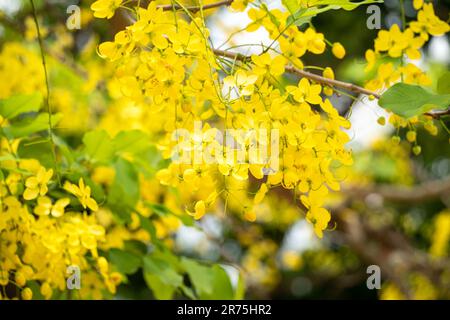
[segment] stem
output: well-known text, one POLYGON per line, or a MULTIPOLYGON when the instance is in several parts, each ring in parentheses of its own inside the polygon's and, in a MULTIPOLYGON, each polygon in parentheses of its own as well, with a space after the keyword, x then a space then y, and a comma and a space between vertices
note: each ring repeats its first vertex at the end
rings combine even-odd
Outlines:
POLYGON ((49 123, 48 131, 49 139, 51 143, 52 147, 52 152, 54 163, 54 168, 59 184, 61 184, 60 177, 58 172, 57 165, 56 149, 53 134, 52 115, 52 111, 50 103, 50 90, 49 81, 44 50, 44 47, 41 34, 36 11, 35 5, 33 0, 29 0, 32 8, 32 13, 36 28, 38 41, 40 49, 42 63, 44 71, 46 91, 46 95, 45 102, 47 108, 48 116, 48 125, 49 123))
MULTIPOLYGON (((286 66, 285 70, 289 73, 295 74, 301 77, 307 78, 316 82, 326 84, 332 86, 339 87, 351 91, 368 95, 371 95, 378 99, 380 98, 380 95, 377 93, 356 85, 351 83, 326 78, 317 74, 302 70, 296 68, 292 66, 286 66)), ((218 55, 237 60, 245 62, 250 60, 251 57, 238 53, 234 53, 222 50, 214 49, 214 53, 218 55)))
MULTIPOLYGON (((404 4, 404 0, 400 0, 400 5, 401 17, 402 23, 401 30, 404 31, 406 26, 406 20, 404 4)), ((400 58, 400 64, 402 68, 404 64, 403 61, 403 50, 402 50, 400 58)), ((401 74, 401 82, 405 81, 404 80, 404 77, 402 72, 401 74)))
POLYGON ((201 6, 186 6, 169 4, 167 5, 158 5, 157 8, 161 8, 163 11, 176 10, 187 10, 193 13, 195 13, 201 10, 201 9, 204 10, 216 8, 223 6, 227 6, 231 5, 234 0, 221 0, 223 1, 219 1, 201 6))
MULTIPOLYGON (((299 69, 291 65, 285 66, 285 71, 289 73, 297 75, 314 81, 318 83, 325 84, 332 87, 338 87, 350 91, 375 97, 376 99, 380 99, 381 95, 377 93, 351 83, 346 82, 338 80, 329 79, 314 73, 299 69)), ((223 50, 215 49, 213 51, 216 55, 235 60, 240 61, 245 63, 251 61, 251 57, 239 53, 235 53, 223 50)), ((450 115, 450 108, 446 110, 440 110, 430 111, 423 114, 429 116, 435 119, 439 119, 444 116, 450 115)))

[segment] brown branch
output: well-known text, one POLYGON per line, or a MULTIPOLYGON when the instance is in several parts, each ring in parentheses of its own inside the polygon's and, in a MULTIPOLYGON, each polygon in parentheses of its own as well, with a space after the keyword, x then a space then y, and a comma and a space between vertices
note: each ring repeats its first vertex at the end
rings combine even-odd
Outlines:
MULTIPOLYGON (((217 8, 223 6, 227 6, 231 5, 234 0, 221 0, 223 1, 219 1, 201 6, 183 6, 176 4, 158 5, 157 8, 164 10, 162 11, 179 10, 186 10, 190 12, 195 13, 201 10, 205 10, 217 8)), ((139 2, 141 6, 143 6, 152 1, 146 2, 141 1, 143 2, 139 2)), ((133 1, 137 3, 137 0, 133 1)))
POLYGON ((224 1, 219 1, 201 6, 181 6, 176 4, 172 5, 172 4, 158 6, 158 8, 162 8, 164 11, 175 10, 187 10, 193 13, 195 13, 201 10, 206 10, 216 8, 223 6, 227 6, 231 5, 234 0, 222 0, 224 1))
MULTIPOLYGON (((298 75, 299 77, 303 77, 309 79, 318 83, 325 84, 331 87, 336 87, 344 89, 353 92, 367 95, 372 96, 378 100, 381 96, 375 92, 356 85, 352 83, 326 78, 317 74, 300 69, 296 68, 291 65, 285 66, 285 71, 289 73, 298 75)), ((235 53, 223 50, 215 49, 212 51, 217 55, 234 60, 245 62, 251 60, 251 57, 239 53, 235 53)), ((450 114, 450 109, 442 111, 430 111, 423 114, 425 115, 433 117, 434 119, 438 119, 443 116, 450 114)))
POLYGON ((371 194, 379 195, 385 200, 394 202, 417 203, 436 199, 442 196, 450 193, 450 177, 441 180, 425 182, 419 185, 409 187, 405 186, 378 185, 362 187, 358 186, 344 187, 342 191, 349 197, 356 198, 362 198, 371 194))
MULTIPOLYGON (((373 96, 378 99, 380 98, 380 95, 377 93, 356 85, 354 84, 332 79, 326 78, 317 74, 306 71, 296 68, 292 65, 288 65, 285 69, 286 72, 293 74, 315 81, 315 82, 325 84, 332 87, 337 87, 345 89, 354 92, 373 96)), ((250 60, 251 58, 248 56, 237 53, 234 53, 218 49, 214 49, 214 54, 222 56, 231 59, 245 62, 250 60)))
POLYGON ((430 116, 434 119, 439 119, 444 116, 449 115, 450 115, 450 108, 446 109, 448 110, 444 110, 432 111, 424 113, 424 115, 430 116))

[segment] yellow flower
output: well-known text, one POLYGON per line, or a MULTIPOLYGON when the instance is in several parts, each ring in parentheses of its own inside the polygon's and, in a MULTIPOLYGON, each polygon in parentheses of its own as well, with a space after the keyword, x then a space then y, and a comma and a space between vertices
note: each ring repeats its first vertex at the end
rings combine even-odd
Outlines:
POLYGON ((64 189, 76 196, 82 205, 84 209, 88 208, 92 210, 92 211, 96 211, 98 210, 98 206, 95 200, 90 196, 91 194, 91 190, 89 186, 85 186, 84 182, 82 178, 80 178, 79 181, 78 186, 67 181, 66 182, 64 186, 64 189))
POLYGON ((408 42, 397 24, 394 24, 389 31, 385 30, 381 30, 378 34, 378 36, 375 40, 375 51, 380 52, 387 51, 390 57, 400 57, 404 49, 408 46, 408 42))
POLYGON ((252 60, 255 65, 253 72, 258 75, 264 75, 268 73, 275 76, 279 76, 284 73, 285 67, 285 58, 281 56, 277 56, 272 59, 269 53, 265 53, 261 55, 252 55, 252 60))
POLYGON ((263 19, 267 14, 265 10, 261 9, 259 10, 255 8, 251 8, 248 12, 248 17, 253 21, 247 26, 246 31, 251 32, 256 31, 261 25, 263 19))
POLYGON ((283 253, 282 258, 283 264, 287 267, 292 270, 296 270, 299 269, 302 264, 302 259, 300 255, 297 252, 293 251, 287 251, 283 253))
POLYGON ((113 61, 119 57, 118 52, 118 45, 114 42, 108 41, 100 44, 98 48, 98 53, 101 58, 107 58, 113 61))
POLYGON ((23 273, 19 271, 17 271, 15 275, 15 281, 18 286, 23 287, 26 283, 26 279, 23 273))
POLYGON ((424 44, 425 40, 421 37, 414 37, 414 33, 413 33, 412 29, 409 28, 405 30, 404 34, 403 34, 407 43, 406 51, 405 52, 410 59, 415 60, 420 59, 421 55, 419 50, 424 44))
POLYGON ((188 214, 194 217, 194 219, 198 220, 202 218, 204 215, 206 211, 205 201, 201 200, 197 202, 196 203, 194 207, 195 212, 191 212, 187 210, 188 214))
POLYGON ((48 300, 51 298, 53 291, 48 282, 45 282, 41 285, 40 292, 44 297, 47 301, 48 300))
POLYGON ((442 21, 435 15, 434 10, 432 3, 424 3, 422 10, 418 12, 417 21, 412 21, 410 24, 411 29, 416 33, 420 33, 420 35, 424 40, 428 40, 428 33, 434 36, 438 36, 444 34, 450 30, 450 26, 446 22, 442 21))
POLYGON ((302 78, 299 82, 297 87, 295 86, 287 86, 286 90, 290 93, 297 102, 302 103, 307 102, 313 104, 319 104, 322 102, 322 98, 320 96, 321 86, 318 84, 311 85, 308 79, 302 78))
POLYGON ((24 300, 31 300, 33 296, 32 290, 31 289, 27 287, 22 290, 21 295, 24 300))
MULTIPOLYGON (((334 80, 335 78, 333 70, 329 67, 328 67, 324 69, 323 74, 324 77, 330 79, 334 80)), ((333 94, 333 90, 331 87, 325 86, 327 87, 324 87, 323 91, 325 95, 330 96, 333 94)))
POLYGON ((434 256, 445 256, 447 251, 448 245, 450 238, 450 211, 447 210, 442 212, 437 215, 434 221, 434 232, 432 238, 432 244, 430 249, 430 253, 434 256))
POLYGON ((337 42, 335 42, 332 46, 332 51, 333 55, 339 59, 341 59, 345 56, 346 52, 344 47, 343 47, 341 43, 337 42))
POLYGON ((301 197, 302 202, 308 210, 306 216, 307 220, 313 224, 315 233, 319 238, 323 238, 323 230, 326 229, 331 218, 329 211, 322 207, 325 198, 328 193, 328 189, 323 185, 321 187, 315 190, 311 190, 307 196, 303 195, 301 197))
POLYGON ((260 188, 256 194, 254 200, 254 204, 257 204, 261 202, 264 198, 268 190, 267 186, 264 182, 263 184, 261 184, 260 188))
POLYGON ((253 2, 253 0, 234 0, 231 4, 231 8, 236 11, 241 12, 245 10, 249 3, 253 2))
POLYGON ((367 63, 367 65, 364 70, 366 72, 370 71, 374 66, 376 62, 376 56, 375 52, 371 49, 369 49, 365 52, 365 56, 367 63))
POLYGON ((91 8, 94 12, 94 16, 98 18, 105 18, 109 19, 114 16, 115 10, 121 6, 122 0, 98 0, 91 5, 91 8))
POLYGON ((413 0, 413 6, 415 10, 419 10, 423 5, 423 0, 413 0))
POLYGON ((40 216, 44 215, 48 215, 50 214, 54 217, 60 217, 64 214, 64 210, 66 206, 70 203, 70 199, 66 198, 58 199, 54 205, 53 205, 51 200, 49 197, 43 196, 44 197, 39 197, 37 201, 37 205, 34 210, 35 213, 40 216))
POLYGON ((299 41, 304 42, 305 45, 308 50, 309 51, 315 54, 320 54, 324 52, 326 47, 326 45, 324 40, 324 36, 322 33, 318 33, 312 28, 308 28, 304 33, 304 34, 299 41))
POLYGON ((47 184, 51 178, 53 174, 53 169, 49 169, 47 172, 44 167, 40 167, 36 175, 28 178, 25 183, 26 188, 23 194, 24 200, 30 200, 35 199, 38 195, 42 196, 46 194, 48 190, 47 184))
POLYGON ((236 87, 241 95, 250 95, 253 93, 254 89, 254 84, 257 80, 258 79, 257 75, 253 75, 243 70, 239 70, 233 75, 235 76, 228 76, 224 79, 224 83, 225 87, 230 88, 236 87))

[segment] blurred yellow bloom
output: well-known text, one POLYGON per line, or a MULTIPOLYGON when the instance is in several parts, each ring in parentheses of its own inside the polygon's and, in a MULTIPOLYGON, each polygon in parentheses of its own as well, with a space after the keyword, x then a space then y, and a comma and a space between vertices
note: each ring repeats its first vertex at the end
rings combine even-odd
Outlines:
POLYGON ((53 169, 49 169, 47 172, 44 167, 40 167, 36 175, 28 178, 25 183, 26 188, 24 192, 23 196, 25 200, 30 200, 35 199, 38 195, 42 196, 46 194, 48 190, 47 185, 51 178, 53 174, 53 169))
POLYGON ((91 5, 91 8, 94 12, 94 16, 98 18, 105 18, 109 19, 113 17, 115 13, 115 10, 121 6, 122 0, 98 0, 91 5))
POLYGON ((21 295, 24 300, 31 300, 33 296, 32 290, 31 289, 27 287, 22 290, 21 295))
POLYGON ((51 200, 49 197, 43 196, 44 197, 39 197, 37 201, 37 205, 34 210, 34 212, 38 215, 42 216, 43 215, 47 215, 51 214, 54 217, 60 217, 64 215, 64 210, 66 206, 70 203, 70 199, 69 198, 65 198, 59 199, 56 201, 54 205, 53 205, 51 200))
POLYGON ((82 178, 80 178, 79 181, 78 186, 67 181, 64 185, 64 189, 76 196, 82 205, 84 209, 88 208, 92 210, 92 211, 96 211, 98 210, 98 206, 96 202, 92 197, 91 199, 91 190, 89 186, 85 186, 84 182, 82 178))
POLYGON ((260 188, 256 194, 254 200, 254 204, 257 204, 261 202, 264 198, 268 190, 267 186, 264 182, 263 184, 261 184, 260 188))

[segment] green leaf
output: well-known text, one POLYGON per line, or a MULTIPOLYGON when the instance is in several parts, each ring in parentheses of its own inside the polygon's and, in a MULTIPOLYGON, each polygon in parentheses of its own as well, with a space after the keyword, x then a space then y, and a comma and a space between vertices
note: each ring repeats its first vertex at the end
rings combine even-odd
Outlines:
POLYGON ((161 217, 163 217, 169 215, 173 215, 179 219, 183 224, 187 226, 191 226, 194 225, 194 221, 195 221, 191 216, 183 215, 178 215, 176 214, 166 206, 162 204, 153 203, 147 202, 145 202, 145 205, 149 208, 156 214, 161 217))
POLYGON ((107 163, 111 161, 114 155, 114 149, 113 145, 112 140, 109 136, 106 131, 102 130, 98 130, 92 131, 86 133, 83 138, 83 142, 85 146, 84 151, 88 157, 90 161, 95 162, 103 163, 107 163))
POLYGON ((150 139, 147 134, 141 131, 137 130, 132 130, 130 131, 122 131, 113 139, 114 149, 116 153, 127 153, 138 154, 143 152, 151 147, 150 139))
POLYGON ((166 205, 155 203, 148 203, 147 201, 146 205, 155 213, 159 216, 163 217, 173 213, 170 209, 165 206, 166 205))
POLYGON ((113 183, 110 188, 108 199, 108 205, 116 215, 124 221, 129 221, 131 212, 139 199, 140 195, 139 180, 137 172, 133 164, 119 157, 114 164, 115 174, 115 178, 113 183))
POLYGON ((446 71, 438 80, 437 87, 437 93, 440 94, 449 94, 450 92, 450 71, 446 71))
POLYGON ((140 221, 141 227, 149 233, 151 237, 153 242, 157 242, 158 240, 156 233, 156 229, 154 225, 150 219, 146 217, 140 216, 140 221))
MULTIPOLYGON (((10 139, 18 138, 27 136, 41 131, 48 130, 49 124, 49 118, 47 113, 40 113, 37 117, 31 118, 31 117, 15 123, 10 126, 2 129, 6 136, 10 139)), ((54 126, 62 119, 62 114, 58 113, 51 116, 52 125, 54 126)))
POLYGON ((108 253, 109 259, 116 267, 119 272, 125 274, 132 274, 136 272, 140 268, 142 264, 141 258, 137 255, 130 252, 125 251, 117 249, 111 249, 108 253))
POLYGON ((43 101, 43 96, 39 93, 36 93, 28 95, 16 95, 6 99, 0 101, 0 115, 7 119, 11 119, 23 113, 31 112, 35 112, 39 111, 43 101))
POLYGON ((210 267, 203 266, 197 262, 191 259, 184 258, 181 260, 181 264, 188 274, 191 281, 196 291, 198 296, 207 295, 211 295, 213 292, 214 277, 214 273, 210 267))
POLYGON ((220 265, 215 265, 209 270, 213 275, 213 280, 212 285, 213 289, 211 294, 203 293, 200 297, 201 299, 218 300, 230 300, 235 297, 231 283, 227 273, 220 265))
POLYGON ((341 8, 348 11, 353 10, 359 6, 366 4, 377 3, 381 3, 384 1, 380 0, 369 0, 357 1, 353 2, 349 0, 322 0, 317 4, 321 6, 325 5, 335 7, 331 9, 339 9, 341 8))
POLYGON ((178 272, 174 270, 173 266, 164 260, 159 257, 155 257, 151 255, 144 256, 144 278, 149 288, 150 288, 157 299, 171 299, 174 293, 178 288, 182 286, 183 282, 183 278, 178 272))
POLYGON ((296 0, 282 0, 282 3, 291 14, 295 14, 297 11, 299 7, 298 1, 296 0))
POLYGON ((69 166, 70 166, 73 164, 75 164, 75 157, 72 153, 70 146, 66 143, 66 141, 57 136, 54 136, 53 139, 55 144, 61 152, 63 155, 69 166))
POLYGON ((299 2, 295 0, 282 0, 283 5, 287 8, 291 15, 288 19, 288 23, 293 23, 298 26, 299 26, 309 21, 310 19, 318 14, 331 10, 343 9, 348 11, 353 10, 359 6, 366 4, 377 3, 382 3, 382 0, 365 0, 353 2, 349 0, 320 0, 313 6, 307 8, 299 5, 299 2))
POLYGON ((246 286, 245 283, 245 279, 242 273, 240 271, 237 285, 235 292, 235 298, 236 300, 240 300, 244 299, 245 295, 245 290, 246 286))
POLYGON ((384 108, 406 118, 412 117, 416 115, 422 114, 432 109, 436 109, 445 110, 450 105, 450 94, 442 95, 438 95, 430 93, 420 86, 401 83, 397 83, 386 91, 379 100, 379 105, 384 108))
POLYGON ((151 145, 149 148, 137 155, 133 159, 133 163, 135 163, 139 169, 142 174, 147 178, 151 178, 155 175, 158 170, 168 166, 167 160, 163 159, 160 153, 154 145, 151 145))
POLYGON ((287 20, 287 24, 292 24, 298 26, 300 26, 304 24, 309 22, 313 16, 317 15, 316 14, 311 12, 308 12, 308 9, 299 9, 299 10, 289 16, 287 20))
POLYGON ((42 138, 37 138, 35 139, 26 139, 21 141, 18 147, 17 153, 20 159, 36 159, 44 166, 51 169, 54 165, 53 150, 51 142, 42 138))

